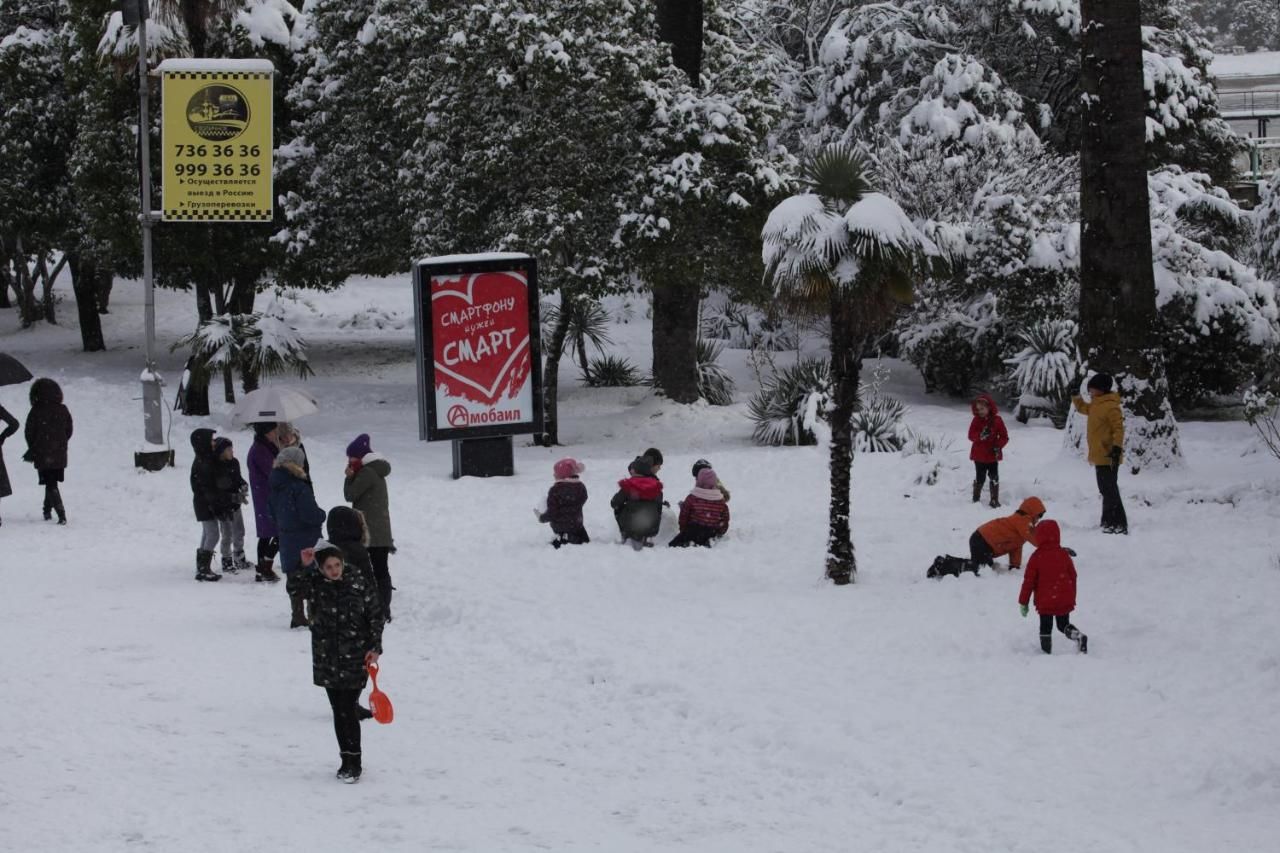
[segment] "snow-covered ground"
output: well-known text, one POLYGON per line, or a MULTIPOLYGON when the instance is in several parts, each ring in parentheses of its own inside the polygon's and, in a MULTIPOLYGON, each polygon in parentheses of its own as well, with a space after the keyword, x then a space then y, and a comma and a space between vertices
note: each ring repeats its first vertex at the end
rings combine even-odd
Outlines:
MULTIPOLYGON (((1280 828, 1280 650, 1274 634, 1280 590, 1280 466, 1240 423, 1183 423, 1184 469, 1121 478, 1133 535, 1102 536, 1092 474, 1045 421, 1015 423, 1002 474, 1006 505, 1038 494, 1079 556, 1079 626, 1090 635, 1090 655, 1080 657, 1059 634, 1053 657, 1038 651, 1036 622, 1017 615, 1018 573, 927 582, 923 573, 936 553, 964 554, 970 531, 995 512, 968 503, 967 404, 925 395, 912 369, 892 362, 888 391, 907 400, 914 429, 955 442, 938 485, 915 484, 922 458, 867 454, 854 464, 858 584, 838 589, 821 580, 827 473, 818 450, 754 448, 744 410, 751 375, 739 350, 723 356, 741 381, 738 405, 725 409, 665 405, 641 389, 583 390, 564 366, 564 449, 553 452, 518 441, 515 478, 451 481, 448 447, 417 442, 410 284, 408 279, 356 282, 332 296, 303 295, 291 310, 309 340, 323 412, 301 422, 322 506, 340 502, 344 445, 363 430, 392 462, 394 621, 386 630, 382 685, 397 707, 393 725, 364 724, 365 779, 353 788, 334 781, 338 759, 324 693, 311 685, 307 632, 288 630, 285 590, 236 576, 206 585, 192 582, 196 535, 187 482, 192 427, 229 427, 226 404, 210 419, 173 419, 180 467, 153 475, 134 471, 131 454, 141 437, 141 289, 120 283, 106 328, 110 352, 81 354, 68 292, 61 326, 19 331, 13 311, 0 311, 0 348, 62 383, 77 424, 64 491, 69 527, 40 521, 40 493, 18 437, 4 448, 17 494, 0 504, 0 642, 6 650, 0 674, 0 850, 61 851, 730 851, 1151 852, 1274 851, 1280 828), (694 458, 709 457, 733 494, 733 531, 716 549, 634 551, 615 545, 608 499, 628 460, 651 444, 663 449, 668 498, 683 496, 694 458), (551 482, 551 461, 567 452, 587 462, 589 546, 554 551, 530 512, 551 482)), ((164 373, 174 382, 182 360, 166 347, 192 326, 190 296, 159 294, 164 373)), ((643 308, 614 331, 619 351, 648 364, 643 308)), ((26 387, 0 389, 0 403, 24 417, 26 387)), ((232 431, 242 459, 251 435, 232 431)))

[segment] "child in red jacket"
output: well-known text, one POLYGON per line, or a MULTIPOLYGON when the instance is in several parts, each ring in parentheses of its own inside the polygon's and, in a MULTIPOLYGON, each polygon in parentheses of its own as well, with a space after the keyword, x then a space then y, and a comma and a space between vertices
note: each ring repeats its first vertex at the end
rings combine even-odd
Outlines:
POLYGON ((633 548, 653 547, 652 539, 659 532, 663 502, 663 489, 661 481, 654 475, 654 463, 649 456, 639 456, 628 467, 628 478, 619 481, 619 490, 611 500, 623 544, 630 542, 633 548))
POLYGON ((679 525, 680 532, 668 545, 672 547, 685 547, 691 545, 710 547, 713 539, 723 536, 727 532, 729 523, 729 508, 723 494, 717 487, 718 479, 714 470, 707 466, 699 471, 696 478, 696 486, 680 504, 679 525))
POLYGON ((1000 506, 998 464, 1002 457, 1003 448, 1008 442, 1008 433, 994 401, 987 393, 981 393, 972 401, 971 410, 974 416, 967 435, 972 444, 970 458, 975 464, 975 479, 973 485, 972 502, 976 503, 980 501, 984 480, 990 479, 990 507, 995 508, 1000 506))
POLYGON ((1020 610, 1024 618, 1028 613, 1028 605, 1034 593, 1036 611, 1040 617, 1040 639, 1042 651, 1051 654, 1052 630, 1055 620, 1059 630, 1075 642, 1080 653, 1087 653, 1087 637, 1070 623, 1069 617, 1076 605, 1076 571, 1071 558, 1075 552, 1060 546, 1060 530, 1056 521, 1046 520, 1039 523, 1036 529, 1037 549, 1028 562, 1019 597, 1020 610))

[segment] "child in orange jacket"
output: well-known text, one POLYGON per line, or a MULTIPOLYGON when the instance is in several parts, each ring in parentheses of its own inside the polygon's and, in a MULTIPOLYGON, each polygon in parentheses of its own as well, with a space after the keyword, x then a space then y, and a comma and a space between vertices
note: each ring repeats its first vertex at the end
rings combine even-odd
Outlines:
POLYGON ((1052 630, 1055 620, 1059 630, 1076 643, 1080 653, 1087 653, 1087 637, 1072 624, 1069 617, 1076 605, 1076 583, 1077 575, 1072 558, 1074 552, 1060 545, 1060 530, 1056 521, 1046 520, 1036 526, 1037 549, 1029 561, 1018 599, 1022 616, 1028 616, 1030 598, 1034 595, 1036 609, 1040 619, 1040 639, 1042 651, 1047 654, 1052 652, 1052 630))
POLYGON ((1022 564, 1022 548, 1025 543, 1036 545, 1035 531, 1037 523, 1046 511, 1044 504, 1038 497, 1031 496, 1024 500, 1014 514, 989 521, 978 528, 970 538, 970 560, 975 572, 982 566, 991 567, 995 557, 1009 555, 1009 570, 1019 569, 1022 564))

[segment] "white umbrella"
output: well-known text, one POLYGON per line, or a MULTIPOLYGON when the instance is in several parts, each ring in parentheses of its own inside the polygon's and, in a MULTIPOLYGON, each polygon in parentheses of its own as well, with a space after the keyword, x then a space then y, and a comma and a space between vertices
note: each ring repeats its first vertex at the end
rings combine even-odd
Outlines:
POLYGON ((232 421, 243 424, 265 422, 287 422, 319 411, 319 403, 310 393, 289 387, 275 386, 255 390, 244 395, 232 410, 232 421))

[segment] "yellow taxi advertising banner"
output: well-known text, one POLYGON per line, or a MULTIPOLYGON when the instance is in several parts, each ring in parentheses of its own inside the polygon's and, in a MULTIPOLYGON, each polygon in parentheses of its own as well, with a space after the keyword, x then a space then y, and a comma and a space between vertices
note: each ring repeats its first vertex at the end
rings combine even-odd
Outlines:
MULTIPOLYGON (((177 63, 167 62, 161 65, 162 129, 162 208, 164 221, 237 222, 270 222, 273 216, 272 163, 272 72, 268 70, 171 70, 177 63)), ((265 64, 258 61, 252 67, 260 69, 265 64)))

